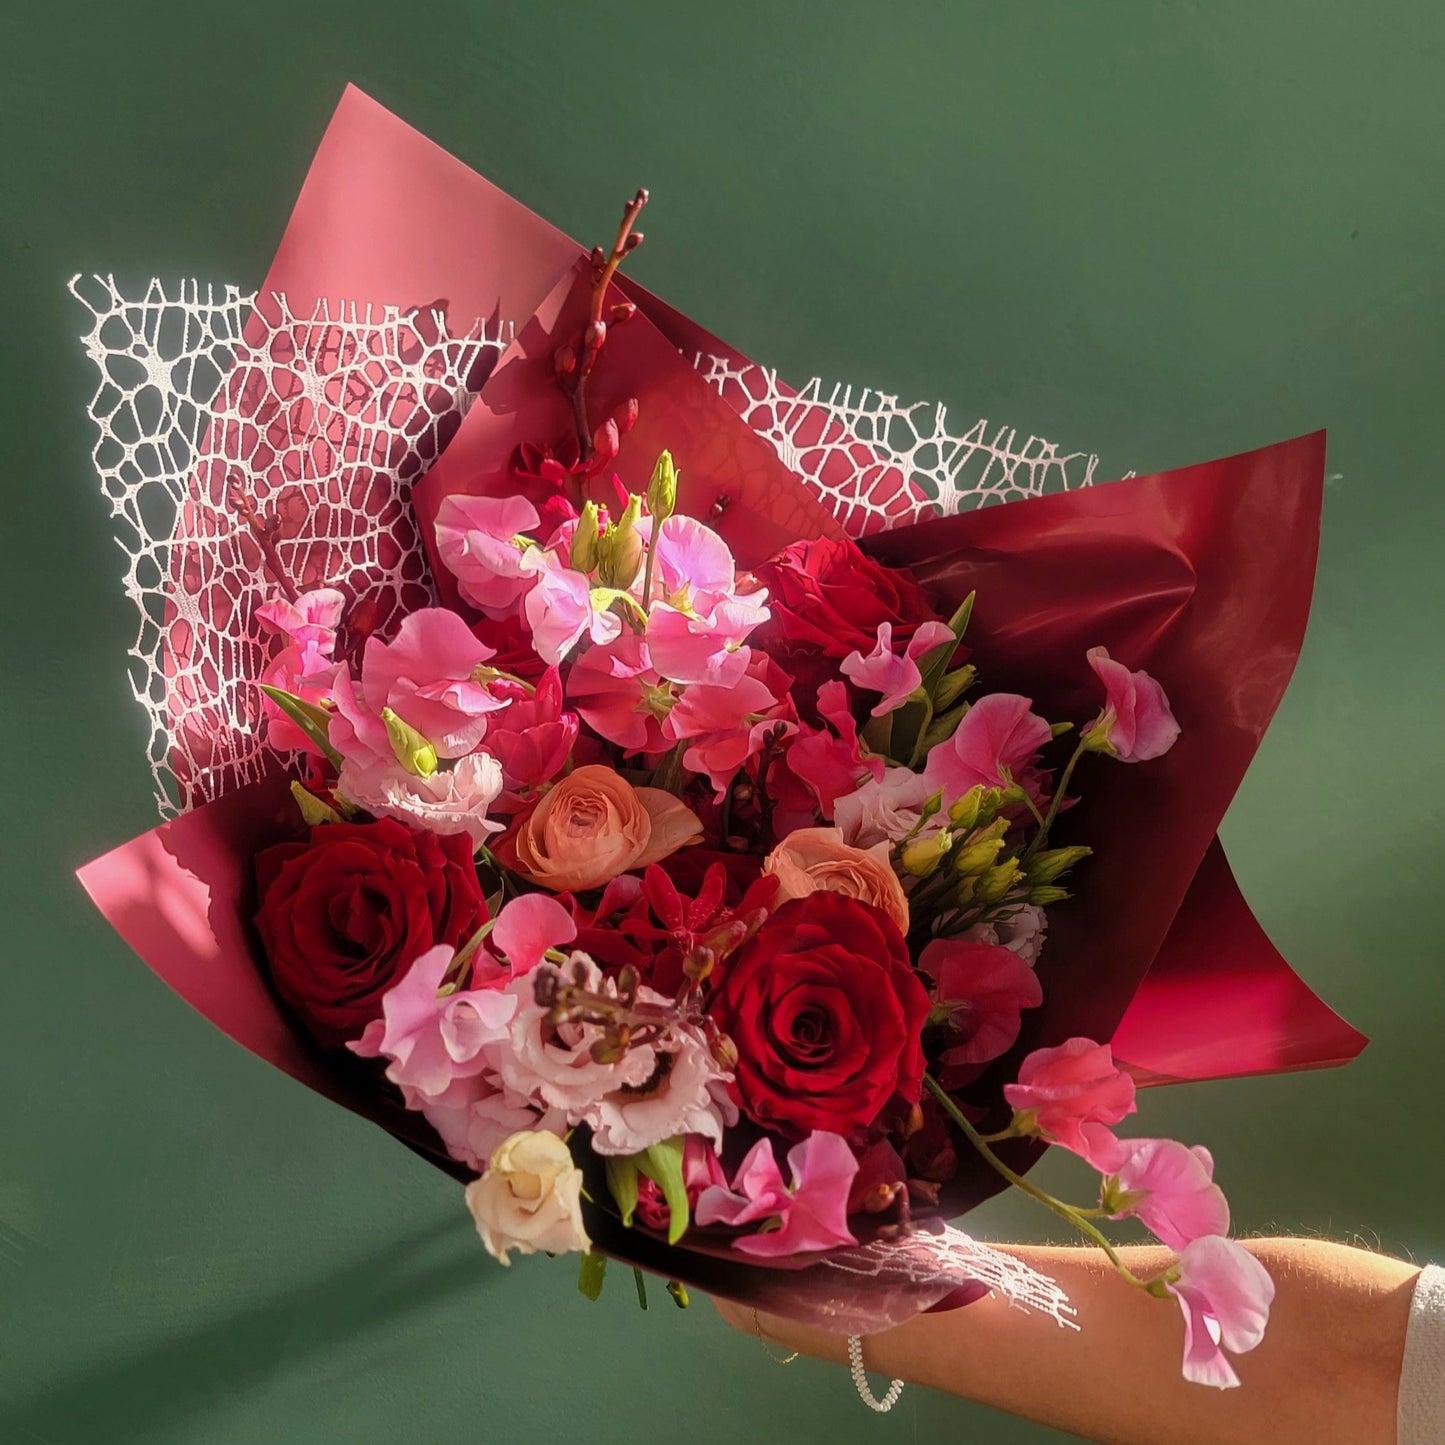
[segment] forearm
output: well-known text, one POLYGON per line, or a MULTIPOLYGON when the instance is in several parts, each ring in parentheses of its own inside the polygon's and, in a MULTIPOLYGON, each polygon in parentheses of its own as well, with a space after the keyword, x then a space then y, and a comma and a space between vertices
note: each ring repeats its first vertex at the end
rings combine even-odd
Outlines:
MULTIPOLYGON (((1393 1441, 1397 1386, 1416 1267, 1320 1240, 1261 1240, 1245 1245, 1268 1267, 1278 1286, 1269 1331, 1259 1348, 1235 1360, 1243 1387, 1223 1392, 1185 1383, 1180 1374, 1182 1321, 1177 1308, 1126 1285, 1096 1251, 1018 1246, 1011 1251, 1060 1281, 1077 1310, 1078 1332, 992 1297, 958 1311, 924 1316, 865 1342, 868 1368, 978 1401, 1112 1445, 1389 1445, 1393 1441)), ((843 1341, 811 1332, 804 1340, 769 1322, 791 1344, 841 1361, 843 1341)), ((1122 1252, 1137 1274, 1158 1273, 1173 1257, 1163 1248, 1138 1248, 1122 1252)))

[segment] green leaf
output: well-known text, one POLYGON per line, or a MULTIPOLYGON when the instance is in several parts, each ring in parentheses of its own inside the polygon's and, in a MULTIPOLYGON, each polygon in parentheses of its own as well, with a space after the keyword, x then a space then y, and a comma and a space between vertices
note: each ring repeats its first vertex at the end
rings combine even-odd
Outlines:
POLYGON ((949 663, 968 626, 976 594, 971 591, 949 620, 948 625, 954 636, 954 644, 944 643, 928 652, 920 666, 923 691, 932 696, 946 671, 949 663))
POLYGON ((690 1300, 686 1286, 680 1280, 669 1280, 666 1287, 668 1292, 678 1307, 684 1309, 689 1307, 690 1300))
POLYGON ((580 1263, 578 1285, 579 1291, 588 1299, 594 1302, 598 1300, 603 1288, 607 1263, 607 1258, 599 1253, 588 1251, 583 1253, 580 1263))
POLYGON ((638 1201, 638 1188, 639 1170, 636 1158, 629 1156, 607 1156, 605 1163, 608 1187, 618 1207, 622 1223, 630 1228, 638 1201))
POLYGON ((342 766, 342 757, 330 743, 328 733, 330 714, 326 709, 307 702, 283 689, 259 683, 262 692, 275 703, 322 752, 337 770, 342 766))
POLYGON ((645 1277, 639 1268, 634 1267, 633 1272, 639 1306, 645 1312, 648 1307, 645 1277))
POLYGON ((684 1141, 682 1136, 675 1136, 645 1150, 634 1158, 639 1170, 659 1186, 669 1207, 670 1213, 668 1240, 670 1244, 676 1244, 685 1232, 690 1222, 690 1210, 683 1174, 684 1141))

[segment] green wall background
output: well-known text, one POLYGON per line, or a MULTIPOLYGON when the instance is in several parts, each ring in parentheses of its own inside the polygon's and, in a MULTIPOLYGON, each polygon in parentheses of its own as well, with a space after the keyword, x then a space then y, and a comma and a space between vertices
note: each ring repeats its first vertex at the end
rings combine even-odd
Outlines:
MULTIPOLYGON (((1147 1128, 1209 1142, 1243 1230, 1321 1231, 1440 1258, 1441 816, 1441 362, 1445 360, 1444 13, 1425 0, 976 3, 529 4, 134 0, 124 6, 15 0, 0 18, 5 331, 0 389, 5 850, 0 1017, 0 1440, 178 1445, 550 1438, 823 1441, 944 1438, 1040 1444, 1065 1437, 914 1390, 885 1422, 861 1409, 843 1372, 805 1361, 781 1371, 703 1307, 638 1315, 627 1287, 591 1308, 575 1294, 570 1263, 485 1261, 453 1187, 374 1130, 301 1090, 213 1033, 146 973, 85 903, 70 870, 153 823, 140 717, 124 681, 132 619, 90 464, 89 366, 75 340, 85 316, 63 289, 73 271, 256 283, 345 79, 356 82, 577 236, 598 236, 639 180, 654 191, 638 277, 784 374, 864 382, 1100 452, 1106 474, 1184 464, 1328 425, 1330 478, 1318 599, 1296 682, 1228 821, 1226 843, 1260 918, 1311 981, 1376 1040, 1349 1071, 1181 1089, 1146 1100, 1147 1128)), ((1005 1199, 974 1219, 990 1237, 1049 1238, 1050 1220, 1005 1199)))

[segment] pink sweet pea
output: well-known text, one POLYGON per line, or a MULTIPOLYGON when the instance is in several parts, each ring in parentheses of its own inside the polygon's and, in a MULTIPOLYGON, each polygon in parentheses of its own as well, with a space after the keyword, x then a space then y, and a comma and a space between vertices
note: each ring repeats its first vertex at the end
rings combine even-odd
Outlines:
POLYGON ((858 1243, 847 1227, 847 1203, 859 1165, 845 1139, 835 1134, 816 1130, 789 1151, 787 1158, 792 1177, 791 1189, 785 1187, 768 1139, 760 1140, 743 1160, 729 1190, 716 1185, 703 1191, 695 1215, 699 1225, 720 1224, 734 1226, 777 1218, 779 1227, 732 1240, 732 1249, 761 1258, 775 1258, 858 1243))
POLYGON ((549 665, 557 665, 587 636, 596 644, 610 642, 622 632, 622 621, 614 612, 595 608, 592 601, 590 580, 586 575, 562 564, 552 553, 534 547, 523 557, 523 565, 535 576, 535 583, 523 601, 523 613, 538 655, 549 665))
POLYGON ((1101 1171, 1107 1171, 1121 1146, 1108 1127, 1136 1110, 1134 1081, 1115 1066, 1109 1046, 1084 1038, 1071 1038, 1058 1047, 1039 1049, 1027 1055, 1020 1066, 1018 1082, 1003 1086, 1004 1097, 1015 1110, 1032 1118, 1031 1131, 1074 1152, 1101 1171))
POLYGON ((1103 646, 1091 648, 1086 655, 1090 665, 1105 687, 1106 701, 1103 710, 1084 735, 1091 745, 1125 762, 1147 761, 1158 757, 1170 750, 1180 734, 1180 728, 1170 709, 1167 697, 1159 683, 1144 671, 1131 671, 1111 657, 1103 646))
POLYGON ((518 544, 541 523, 536 509, 525 499, 514 495, 501 498, 462 496, 445 497, 439 506, 436 525, 437 549, 444 564, 457 579, 462 598, 491 617, 503 617, 532 585, 532 573, 523 564, 524 546, 518 544))
MULTIPOLYGON (((319 705, 329 699, 338 668, 332 657, 345 600, 341 591, 322 587, 299 595, 295 600, 275 599, 256 608, 254 617, 266 630, 288 638, 288 644, 269 662, 260 675, 260 683, 288 692, 308 703, 319 705)), ((264 693, 261 704, 268 723, 267 742, 278 751, 304 751, 320 756, 320 748, 264 693)))
POLYGON ((488 716, 506 706, 506 700, 493 695, 485 684, 476 680, 475 671, 493 656, 493 650, 476 639, 459 615, 444 608, 425 608, 406 616, 391 644, 372 636, 366 641, 359 683, 343 671, 336 679, 334 695, 337 710, 330 729, 330 741, 347 760, 362 768, 394 758, 382 713, 387 707, 430 742, 442 759, 459 758, 473 751, 486 735, 488 716))
POLYGON ((1031 711, 1031 699, 1016 695, 1001 693, 983 696, 968 709, 952 736, 929 750, 922 776, 929 782, 929 792, 942 791, 945 806, 967 793, 972 786, 1003 787, 1012 782, 1027 787, 1037 752, 1052 738, 1049 723, 1031 711))
POLYGON ((500 762, 508 794, 500 806, 511 807, 559 773, 571 755, 578 733, 578 715, 563 711, 563 691, 558 669, 550 667, 537 681, 533 693, 517 683, 502 678, 490 684, 493 695, 506 700, 509 705, 490 720, 485 746, 500 762))
MULTIPOLYGON (((726 1177, 712 1145, 700 1135, 691 1134, 685 1137, 682 1164, 683 1182, 690 1208, 695 1209, 702 1193, 713 1185, 726 1185, 726 1177)), ((665 1232, 670 1226, 671 1212, 659 1186, 646 1175, 638 1178, 638 1200, 636 1216, 645 1228, 665 1232)))
POLYGON ((1018 1038, 1022 1010, 1040 1006, 1043 990, 1033 970, 1015 953, 1002 946, 951 939, 936 939, 923 949, 917 966, 936 982, 933 994, 940 1009, 949 1008, 947 1046, 941 1057, 944 1087, 955 1088, 976 1078, 985 1065, 1005 1053, 1018 1038))
MULTIPOLYGON (((879 783, 885 776, 886 761, 878 755, 864 755, 849 705, 845 685, 833 678, 817 689, 817 713, 836 730, 836 736, 825 728, 804 727, 786 754, 786 768, 806 785, 816 799, 824 819, 834 819, 836 805, 869 781, 879 783)), ((895 770, 917 780, 917 775, 906 769, 895 770)), ((860 839, 850 836, 847 841, 862 846, 860 839)), ((931 790, 925 788, 922 796, 926 798, 931 790)))
POLYGON ((1236 1242, 1220 1236, 1208 1236, 1191 1241, 1182 1251, 1171 1281, 1166 1274, 1167 1290, 1179 1301, 1185 1324, 1183 1374, 1190 1382, 1222 1388, 1236 1387, 1240 1381, 1224 1353, 1240 1354, 1252 1350, 1263 1340, 1275 1291, 1274 1283, 1262 1265, 1236 1242))
POLYGON ((882 693, 880 702, 872 708, 872 716, 880 717, 900 707, 921 685, 921 674, 918 662, 933 649, 947 643, 957 643, 952 629, 942 622, 928 621, 919 626, 901 654, 892 651, 892 623, 885 621, 878 623, 875 646, 866 657, 858 651, 851 652, 840 664, 840 671, 860 689, 882 693))
POLYGON ((1120 1141, 1118 1158, 1105 1160, 1112 1176, 1104 1186, 1105 1207, 1119 1205, 1112 1218, 1136 1217, 1165 1244, 1178 1251, 1203 1236, 1227 1234, 1229 1226, 1229 1207, 1221 1190, 1213 1181, 1213 1158, 1203 1146, 1191 1148, 1169 1139, 1129 1139, 1120 1141))
POLYGON ((439 999, 438 990, 455 957, 453 950, 442 944, 423 953, 383 998, 383 1018, 371 1021, 360 1038, 346 1046, 361 1057, 387 1057, 387 1077, 410 1098, 437 1099, 457 1080, 481 1073, 487 1068, 486 1045, 504 1040, 518 1001, 505 992, 487 988, 455 992, 439 999))
POLYGON ((567 693, 583 720, 597 733, 630 753, 665 753, 673 744, 664 734, 661 726, 675 699, 674 690, 666 685, 652 668, 645 641, 630 632, 603 646, 588 649, 573 665, 568 673, 567 693))

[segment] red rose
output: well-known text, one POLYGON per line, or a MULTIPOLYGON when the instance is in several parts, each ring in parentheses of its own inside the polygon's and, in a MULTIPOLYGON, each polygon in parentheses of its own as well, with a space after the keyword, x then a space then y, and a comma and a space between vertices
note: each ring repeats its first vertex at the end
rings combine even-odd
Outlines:
POLYGON ((382 995, 420 954, 439 943, 457 947, 488 918, 466 835, 437 836, 388 819, 369 823, 332 823, 311 828, 309 842, 280 844, 258 854, 256 865, 260 906, 256 920, 277 990, 323 1046, 336 1047, 359 1036, 368 1022, 381 1016, 382 995))
POLYGON ((828 658, 841 659, 856 650, 866 655, 874 648, 879 623, 890 622, 895 650, 910 639, 921 623, 938 617, 909 573, 878 564, 849 540, 819 539, 795 543, 756 571, 757 579, 768 588, 771 619, 760 632, 762 640, 779 639, 786 645, 821 651, 828 658))
POLYGON ((833 892, 821 891, 781 905, 735 958, 711 1003, 712 1018, 737 1046, 734 1092, 741 1109, 763 1126, 796 1136, 821 1128, 860 1142, 890 1102, 917 1103, 925 1067, 921 1036, 930 1006, 928 995, 912 969, 902 935, 884 913, 864 903, 833 892))

